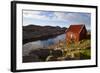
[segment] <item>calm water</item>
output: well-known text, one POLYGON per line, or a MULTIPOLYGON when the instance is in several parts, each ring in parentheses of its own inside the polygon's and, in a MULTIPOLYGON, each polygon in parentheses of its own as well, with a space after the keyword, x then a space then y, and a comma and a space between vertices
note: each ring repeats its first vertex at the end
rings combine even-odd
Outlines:
POLYGON ((28 55, 28 54, 30 51, 31 50, 41 48, 47 47, 54 44, 59 42, 59 40, 65 40, 65 34, 61 34, 63 35, 58 35, 57 37, 44 40, 40 40, 27 43, 23 45, 23 56, 28 55))

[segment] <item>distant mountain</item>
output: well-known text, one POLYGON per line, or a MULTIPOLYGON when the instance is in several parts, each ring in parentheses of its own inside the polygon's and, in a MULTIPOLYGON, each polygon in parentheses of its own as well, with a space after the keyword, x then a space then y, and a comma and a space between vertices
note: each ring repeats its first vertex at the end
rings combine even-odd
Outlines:
POLYGON ((23 44, 25 44, 25 43, 37 40, 41 40, 46 39, 57 36, 58 35, 65 33, 65 30, 68 28, 63 27, 65 28, 62 28, 58 26, 52 27, 54 26, 45 26, 33 25, 29 25, 27 26, 23 26, 23 44))

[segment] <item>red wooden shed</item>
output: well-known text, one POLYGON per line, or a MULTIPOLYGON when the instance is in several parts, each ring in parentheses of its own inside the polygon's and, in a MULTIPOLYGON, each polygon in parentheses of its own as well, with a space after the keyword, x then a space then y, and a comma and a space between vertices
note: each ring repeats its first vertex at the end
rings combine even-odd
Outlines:
POLYGON ((78 42, 86 37, 87 33, 87 32, 86 28, 84 24, 76 24, 78 25, 74 24, 76 25, 70 25, 70 26, 66 31, 66 37, 67 43, 73 42, 72 41, 76 43, 77 42, 78 42))

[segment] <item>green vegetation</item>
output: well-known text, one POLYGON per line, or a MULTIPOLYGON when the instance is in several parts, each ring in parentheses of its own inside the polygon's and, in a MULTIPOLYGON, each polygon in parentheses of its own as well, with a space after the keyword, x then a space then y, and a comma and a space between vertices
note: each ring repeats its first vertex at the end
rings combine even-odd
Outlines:
POLYGON ((91 46, 90 48, 91 44, 91 41, 89 39, 86 39, 82 40, 80 42, 76 43, 72 43, 67 46, 66 45, 66 41, 60 41, 58 44, 52 45, 52 48, 51 47, 51 46, 48 47, 49 49, 53 49, 51 52, 52 53, 48 56, 47 57, 45 61, 57 61, 70 60, 79 60, 90 59, 91 57, 91 46), (62 56, 61 53, 57 53, 57 51, 60 52, 62 52, 62 56), (57 54, 57 56, 54 55, 57 54))
POLYGON ((74 58, 83 59, 90 59, 91 57, 91 48, 90 50, 91 46, 90 48, 91 44, 91 41, 89 39, 85 39, 81 41, 80 42, 75 44, 76 43, 72 43, 67 46, 66 47, 64 50, 64 52, 65 56, 72 55, 74 55, 74 58))
POLYGON ((83 51, 80 56, 85 59, 90 59, 91 57, 91 53, 90 49, 87 49, 83 51))

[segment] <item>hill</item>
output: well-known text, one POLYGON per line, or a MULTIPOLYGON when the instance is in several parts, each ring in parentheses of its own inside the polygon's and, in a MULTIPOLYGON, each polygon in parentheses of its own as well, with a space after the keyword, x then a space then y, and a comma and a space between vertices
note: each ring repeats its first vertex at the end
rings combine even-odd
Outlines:
POLYGON ((23 26, 23 44, 27 43, 28 42, 39 40, 47 39, 52 37, 56 37, 58 35, 65 33, 65 30, 68 28, 63 27, 65 28, 62 28, 58 26, 55 27, 51 26, 45 26, 33 25, 29 25, 27 26, 23 26))

